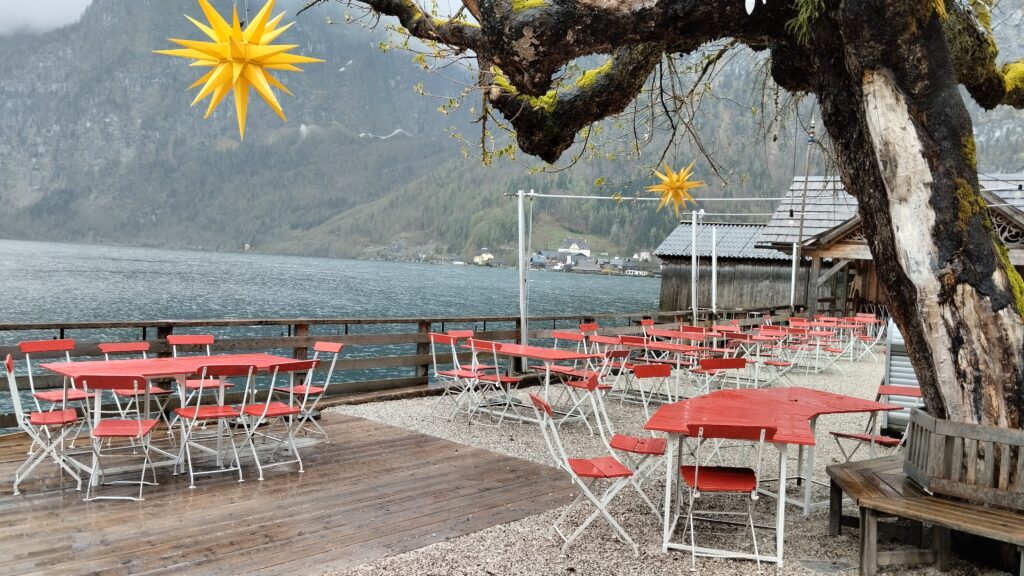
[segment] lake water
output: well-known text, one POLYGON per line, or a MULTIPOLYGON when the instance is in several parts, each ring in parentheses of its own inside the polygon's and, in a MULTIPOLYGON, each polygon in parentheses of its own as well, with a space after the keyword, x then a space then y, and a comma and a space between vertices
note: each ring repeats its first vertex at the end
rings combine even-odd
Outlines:
MULTIPOLYGON (((11 241, 0 240, 0 323, 256 318, 501 316, 518 314, 517 272, 513 269, 301 257, 11 241)), ((571 274, 539 271, 530 273, 530 314, 534 315, 656 311, 658 305, 660 280, 652 278, 571 274)), ((68 337, 93 341, 140 338, 138 330, 70 331, 68 337)), ((279 336, 284 327, 212 328, 218 336, 279 336)), ((399 347, 353 347, 347 356, 412 353, 399 347)), ((0 344, 10 345, 25 339, 55 337, 52 333, 0 332, 0 344)), ((402 369, 343 373, 342 380, 402 376, 402 369)), ((395 330, 387 327, 359 327, 360 332, 395 330)), ((9 400, 0 396, 0 412, 9 411, 9 400)), ((313 327, 312 332, 332 329, 313 327)))
MULTIPOLYGON (((27 242, 0 240, 0 322, 71 322, 78 321, 284 317, 374 317, 518 315, 517 273, 514 269, 230 253, 218 253, 140 248, 27 242)), ((654 278, 569 274, 539 271, 530 273, 530 314, 573 314, 652 311, 658 307, 660 280, 654 278)))

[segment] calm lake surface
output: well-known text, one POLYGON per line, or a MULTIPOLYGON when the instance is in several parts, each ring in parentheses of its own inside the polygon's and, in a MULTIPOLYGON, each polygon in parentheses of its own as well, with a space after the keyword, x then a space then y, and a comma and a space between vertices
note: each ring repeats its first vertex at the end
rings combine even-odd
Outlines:
MULTIPOLYGON (((517 273, 514 269, 249 254, 221 253, 0 240, 0 322, 59 322, 121 320, 250 318, 265 317, 374 317, 518 315, 517 273)), ((539 271, 530 273, 530 314, 573 314, 652 311, 657 309, 660 280, 652 278, 569 274, 539 271)))
MULTIPOLYGON (((512 316, 518 314, 517 272, 513 269, 281 256, 30 242, 0 240, 0 323, 323 317, 339 318, 376 317, 512 316)), ((534 315, 656 311, 661 280, 652 278, 571 274, 539 271, 530 273, 530 314, 534 315)), ((198 329, 190 331, 213 332, 218 338, 283 336, 283 326, 198 329)), ((141 335, 138 330, 69 330, 66 336, 83 341, 137 340, 141 335)), ((335 375, 335 382, 411 375, 411 368, 345 371, 335 375)), ((412 354, 412 346, 353 346, 346 349, 345 357, 412 354)), ((0 344, 11 345, 25 339, 57 337, 53 330, 37 332, 0 332, 0 344)), ((409 325, 352 326, 352 333, 411 330, 409 325)), ((5 385, 0 393, 0 414, 12 410, 5 385)), ((337 326, 312 326, 311 334, 337 334, 337 326)), ((24 364, 19 362, 16 374, 24 375, 24 364)))

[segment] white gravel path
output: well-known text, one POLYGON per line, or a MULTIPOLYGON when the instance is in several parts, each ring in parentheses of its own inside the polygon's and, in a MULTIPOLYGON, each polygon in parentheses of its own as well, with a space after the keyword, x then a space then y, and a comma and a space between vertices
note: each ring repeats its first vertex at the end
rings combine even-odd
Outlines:
MULTIPOLYGON (((640 546, 640 556, 635 558, 630 547, 614 539, 611 530, 599 519, 563 555, 560 540, 552 534, 551 525, 561 512, 561 508, 339 572, 329 574, 354 576, 433 575, 676 575, 690 571, 690 555, 680 552, 665 554, 660 551, 661 526, 635 493, 625 489, 613 502, 612 513, 640 546)), ((504 423, 500 428, 468 423, 464 417, 450 422, 426 415, 435 398, 421 398, 331 408, 343 413, 372 419, 461 443, 549 465, 551 461, 536 423, 504 423)), ((822 509, 805 518, 796 507, 789 507, 786 514, 785 565, 780 569, 770 564, 763 564, 764 573, 857 575, 857 530, 846 528, 840 537, 827 536, 827 511, 822 509)), ((882 362, 841 363, 820 375, 791 374, 795 385, 872 399, 883 374, 882 362)), ((859 431, 866 424, 866 414, 822 416, 817 423, 816 479, 827 482, 824 466, 841 460, 829 430, 859 431)), ((589 456, 603 454, 600 440, 580 425, 564 425, 561 432, 569 455, 589 456)), ((611 401, 608 406, 611 419, 620 431, 640 431, 645 419, 642 407, 611 401)), ((754 562, 697 558, 697 573, 718 575, 758 573, 754 562)), ((954 560, 953 571, 944 573, 928 566, 911 569, 880 570, 880 574, 947 575, 1003 574, 954 560)), ((749 532, 707 534, 723 530, 716 527, 701 529, 698 524, 698 537, 706 534, 726 545, 750 545, 749 532)), ((774 525, 774 500, 763 496, 757 503, 759 524, 774 525)), ((757 532, 762 551, 774 551, 774 532, 765 530, 757 532)), ((660 508, 663 480, 654 480, 647 488, 660 508)), ((774 450, 765 449, 765 472, 771 476, 776 460, 774 450)), ((815 499, 827 499, 827 488, 818 488, 815 499)), ((721 501, 723 506, 746 506, 734 499, 721 501)), ((702 497, 708 507, 715 507, 718 500, 702 497)), ((654 478, 661 478, 663 468, 659 465, 654 478)), ((879 542, 885 548, 899 545, 879 542)))

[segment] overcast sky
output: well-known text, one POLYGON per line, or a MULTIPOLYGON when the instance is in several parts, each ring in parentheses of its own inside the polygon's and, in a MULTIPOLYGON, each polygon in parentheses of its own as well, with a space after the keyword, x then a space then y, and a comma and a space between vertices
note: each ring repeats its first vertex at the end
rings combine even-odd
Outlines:
POLYGON ((78 20, 85 9, 93 0, 0 0, 0 35, 21 31, 25 31, 37 33, 51 30, 78 20))

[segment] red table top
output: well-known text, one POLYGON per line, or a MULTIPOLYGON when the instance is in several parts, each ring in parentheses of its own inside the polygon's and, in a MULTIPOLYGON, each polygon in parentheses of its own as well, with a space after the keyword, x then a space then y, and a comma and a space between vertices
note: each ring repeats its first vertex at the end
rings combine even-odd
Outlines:
POLYGON ((721 333, 715 332, 686 331, 667 329, 648 329, 645 333, 649 336, 674 339, 684 339, 692 341, 702 341, 706 339, 721 337, 721 333))
POLYGON ((876 324, 881 323, 881 320, 877 318, 861 317, 854 317, 850 318, 851 323, 852 322, 864 324, 876 324))
POLYGON ((233 354, 209 356, 190 356, 102 361, 66 362, 55 362, 40 364, 43 368, 75 379, 84 375, 120 375, 141 376, 149 378, 168 377, 194 374, 201 367, 206 365, 245 364, 255 365, 259 371, 266 371, 270 366, 283 362, 294 361, 294 359, 262 353, 255 354, 233 354))
POLYGON ((602 358, 601 354, 589 354, 572 351, 535 346, 507 343, 501 343, 498 348, 498 353, 504 355, 539 360, 548 362, 584 360, 602 358))
POLYGON ((736 390, 724 390, 663 406, 657 410, 645 425, 644 429, 686 435, 689 424, 748 425, 773 427, 777 429, 772 442, 786 444, 815 445, 814 433, 810 426, 810 421, 813 417, 824 414, 867 412, 886 410, 900 410, 900 406, 804 388, 780 388, 736 390))

